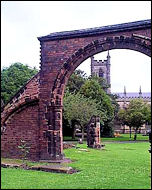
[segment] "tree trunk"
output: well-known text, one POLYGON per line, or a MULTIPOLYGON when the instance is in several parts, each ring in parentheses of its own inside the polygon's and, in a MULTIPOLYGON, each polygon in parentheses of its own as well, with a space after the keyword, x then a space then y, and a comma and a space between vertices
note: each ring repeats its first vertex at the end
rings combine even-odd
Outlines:
POLYGON ((75 121, 72 121, 72 139, 75 139, 76 132, 75 121))
POLYGON ((74 140, 75 139, 76 131, 75 125, 73 126, 72 127, 72 139, 74 140))
POLYGON ((131 134, 132 130, 131 132, 131 127, 129 127, 130 137, 131 139, 131 134))
POLYGON ((136 141, 137 137, 137 132, 138 128, 136 126, 135 130, 134 141, 136 141))
POLYGON ((82 142, 84 139, 84 126, 82 126, 82 142))

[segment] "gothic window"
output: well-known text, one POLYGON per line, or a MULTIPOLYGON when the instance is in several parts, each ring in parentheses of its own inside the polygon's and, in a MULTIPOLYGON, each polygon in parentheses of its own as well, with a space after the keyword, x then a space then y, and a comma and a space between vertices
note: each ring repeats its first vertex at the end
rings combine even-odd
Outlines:
POLYGON ((99 72, 99 77, 103 77, 104 72, 103 71, 100 67, 99 72))

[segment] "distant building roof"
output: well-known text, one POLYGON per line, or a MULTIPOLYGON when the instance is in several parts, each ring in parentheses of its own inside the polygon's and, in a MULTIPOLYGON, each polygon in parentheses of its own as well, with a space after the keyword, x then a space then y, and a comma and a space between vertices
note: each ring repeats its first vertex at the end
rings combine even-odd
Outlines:
MULTIPOLYGON (((126 98, 139 98, 140 97, 139 92, 130 92, 126 93, 126 98)), ((142 92, 141 97, 144 98, 151 98, 151 92, 142 92)), ((114 92, 116 93, 112 93, 117 95, 121 98, 124 98, 124 96, 125 98, 124 93, 118 92, 114 92)))

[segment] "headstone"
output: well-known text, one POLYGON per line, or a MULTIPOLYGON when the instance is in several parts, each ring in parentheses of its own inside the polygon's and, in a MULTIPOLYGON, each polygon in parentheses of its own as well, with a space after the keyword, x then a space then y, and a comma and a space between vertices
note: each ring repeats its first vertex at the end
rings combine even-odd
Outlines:
POLYGON ((83 144, 82 138, 81 138, 78 140, 79 144, 83 144))
POLYGON ((87 143, 88 147, 92 148, 96 148, 100 149, 101 148, 100 139, 100 118, 97 116, 92 116, 92 117, 87 127, 87 143))

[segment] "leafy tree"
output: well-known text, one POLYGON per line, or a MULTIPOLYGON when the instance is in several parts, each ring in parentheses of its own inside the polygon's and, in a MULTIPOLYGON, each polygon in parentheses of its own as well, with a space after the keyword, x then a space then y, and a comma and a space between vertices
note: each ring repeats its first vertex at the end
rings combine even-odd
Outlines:
POLYGON ((116 100, 117 100, 118 96, 119 95, 113 94, 108 94, 109 98, 110 97, 112 105, 113 105, 114 109, 114 117, 116 118, 119 111, 120 107, 116 100))
POLYGON ((131 101, 130 102, 130 103, 126 109, 123 110, 125 111, 120 110, 119 114, 118 114, 123 123, 126 123, 130 128, 133 127, 135 131, 134 140, 138 139, 137 138, 137 134, 138 130, 141 126, 147 122, 151 123, 151 111, 150 106, 141 99, 135 99, 131 101))
POLYGON ((5 104, 9 101, 12 96, 14 96, 17 91, 33 76, 38 72, 36 68, 31 68, 28 66, 21 63, 14 63, 9 67, 3 68, 1 72, 1 97, 5 104))
POLYGON ((131 139, 131 133, 132 133, 131 129, 132 127, 129 122, 129 116, 128 118, 129 114, 128 116, 127 111, 126 109, 120 109, 117 115, 117 118, 122 125, 126 125, 130 127, 129 128, 130 137, 131 139))
POLYGON ((151 113, 150 106, 141 99, 134 99, 136 100, 132 100, 129 105, 128 108, 129 121, 130 125, 134 127, 135 131, 134 140, 136 140, 137 136, 137 132, 140 126, 141 127, 144 123, 149 122, 150 122, 151 118, 151 117, 148 116, 152 114, 151 113))
POLYGON ((74 72, 70 77, 68 82, 67 87, 70 92, 77 92, 75 93, 79 92, 79 91, 81 87, 85 82, 86 80, 86 73, 85 75, 84 71, 80 70, 75 70, 74 72))
POLYGON ((85 97, 93 99, 97 103, 98 107, 98 110, 100 110, 102 114, 101 119, 102 130, 102 134, 100 135, 104 135, 105 130, 108 137, 109 135, 112 136, 113 132, 113 131, 111 127, 113 126, 108 124, 111 123, 114 118, 114 106, 112 104, 111 99, 101 87, 101 86, 97 80, 93 79, 90 79, 86 81, 84 85, 83 84, 80 90, 80 93, 84 95, 85 97), (103 128, 105 127, 106 129, 103 128), (108 131, 109 129, 109 133, 108 131))
MULTIPOLYGON (((101 111, 97 109, 98 107, 97 103, 93 100, 89 98, 84 97, 84 96, 79 93, 71 93, 68 91, 67 90, 64 96, 63 106, 64 105, 63 111, 63 115, 65 119, 67 119, 70 124, 71 127, 75 127, 74 126, 73 124, 76 122, 81 126, 82 130, 82 140, 84 137, 84 129, 86 125, 87 125, 90 120, 93 114, 94 115, 102 115, 101 111)), ((73 131, 74 133, 74 130, 73 131)))
POLYGON ((93 75, 93 76, 88 77, 88 79, 92 80, 92 79, 97 81, 100 85, 102 89, 106 92, 109 87, 110 87, 106 80, 104 78, 96 76, 97 75, 93 75))

